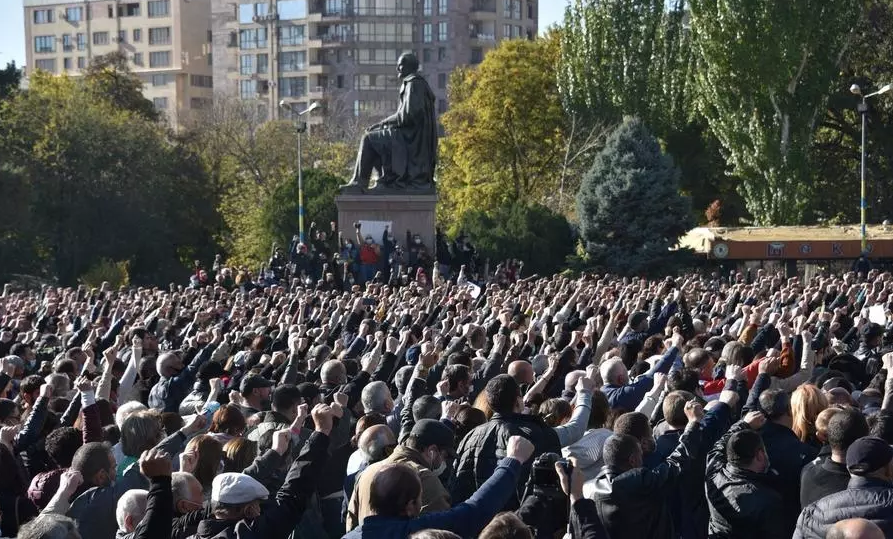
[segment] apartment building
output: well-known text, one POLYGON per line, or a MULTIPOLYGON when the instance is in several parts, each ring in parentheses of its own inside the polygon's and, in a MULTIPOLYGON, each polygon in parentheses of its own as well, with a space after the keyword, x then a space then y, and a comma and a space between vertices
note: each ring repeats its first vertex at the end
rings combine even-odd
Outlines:
POLYGON ((437 96, 438 114, 447 110, 447 82, 451 71, 457 66, 481 63, 487 51, 495 46, 499 40, 516 38, 533 39, 537 33, 537 0, 211 0, 211 22, 214 92, 226 95, 235 95, 258 104, 259 109, 271 119, 288 114, 277 105, 283 100, 290 103, 292 112, 301 110, 316 100, 322 104, 311 123, 319 122, 326 111, 338 108, 357 115, 384 116, 397 110, 399 83, 395 69, 398 56, 405 52, 414 52, 420 60, 423 73, 437 96))
POLYGON ((213 88, 210 22, 210 0, 82 0, 78 1, 42 0, 24 0, 28 70, 39 69, 57 74, 77 75, 90 64, 91 59, 117 51, 126 55, 133 69, 144 82, 144 95, 176 125, 194 111, 210 106, 213 96, 213 88))

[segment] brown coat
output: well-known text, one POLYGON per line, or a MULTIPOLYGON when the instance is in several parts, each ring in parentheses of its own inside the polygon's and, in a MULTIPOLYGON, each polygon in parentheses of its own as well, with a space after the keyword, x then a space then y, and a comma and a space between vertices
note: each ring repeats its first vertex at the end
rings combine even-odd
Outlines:
POLYGON ((451 507, 450 495, 437 476, 429 469, 421 454, 417 451, 401 445, 394 450, 393 454, 383 461, 371 465, 362 471, 355 484, 348 506, 346 521, 346 531, 350 531, 360 525, 366 516, 371 515, 370 499, 372 481, 377 471, 386 464, 399 463, 405 464, 414 469, 418 473, 422 488, 422 506, 421 513, 430 513, 444 511, 451 507))

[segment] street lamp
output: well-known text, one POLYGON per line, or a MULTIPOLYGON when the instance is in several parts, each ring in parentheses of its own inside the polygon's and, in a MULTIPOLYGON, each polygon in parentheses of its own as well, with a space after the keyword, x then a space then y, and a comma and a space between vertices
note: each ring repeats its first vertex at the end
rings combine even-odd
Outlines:
MULTIPOLYGON (((312 102, 306 109, 297 113, 296 123, 297 139, 297 158, 298 180, 299 214, 299 242, 305 243, 304 228, 304 214, 302 164, 302 134, 306 132, 307 126, 306 122, 300 121, 300 117, 306 115, 319 107, 319 102, 312 102)), ((294 114, 292 104, 282 100, 279 104, 280 108, 286 108, 294 114)))
POLYGON ((849 88, 852 94, 863 97, 856 110, 861 114, 862 128, 861 139, 861 198, 860 202, 861 224, 861 250, 862 254, 867 254, 866 208, 866 139, 867 117, 868 108, 867 99, 887 92, 893 88, 893 85, 887 84, 875 92, 863 96, 860 85, 854 84, 849 88))

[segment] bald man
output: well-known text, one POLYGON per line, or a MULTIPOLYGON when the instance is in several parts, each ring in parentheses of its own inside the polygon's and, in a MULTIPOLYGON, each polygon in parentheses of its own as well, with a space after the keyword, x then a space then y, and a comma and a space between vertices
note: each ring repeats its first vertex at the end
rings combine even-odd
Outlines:
POLYGON ((854 518, 841 521, 830 528, 825 539, 884 539, 884 534, 880 527, 868 520, 860 518, 854 518))
POLYGON ((508 367, 508 374, 520 385, 532 385, 534 382, 534 372, 533 368, 529 362, 521 360, 517 360, 510 363, 508 367))

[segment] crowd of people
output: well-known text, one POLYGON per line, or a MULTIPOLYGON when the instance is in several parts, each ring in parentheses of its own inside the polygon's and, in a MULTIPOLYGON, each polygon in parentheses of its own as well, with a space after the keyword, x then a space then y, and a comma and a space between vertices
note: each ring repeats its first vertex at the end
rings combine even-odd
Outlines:
MULTIPOLYGON (((434 264, 428 279, 386 279, 360 268, 358 282, 325 287, 327 257, 315 282, 276 276, 264 283, 222 283, 217 279, 187 287, 12 290, 7 284, 0 299, 0 537, 30 539, 241 539, 332 538, 365 539, 526 538, 877 538, 893 536, 893 376, 886 376, 893 366, 893 275, 874 271, 798 279, 768 272, 686 275, 652 281, 604 275, 530 277, 496 272, 489 282, 434 264)), ((316 229, 313 242, 328 241, 316 229)))

